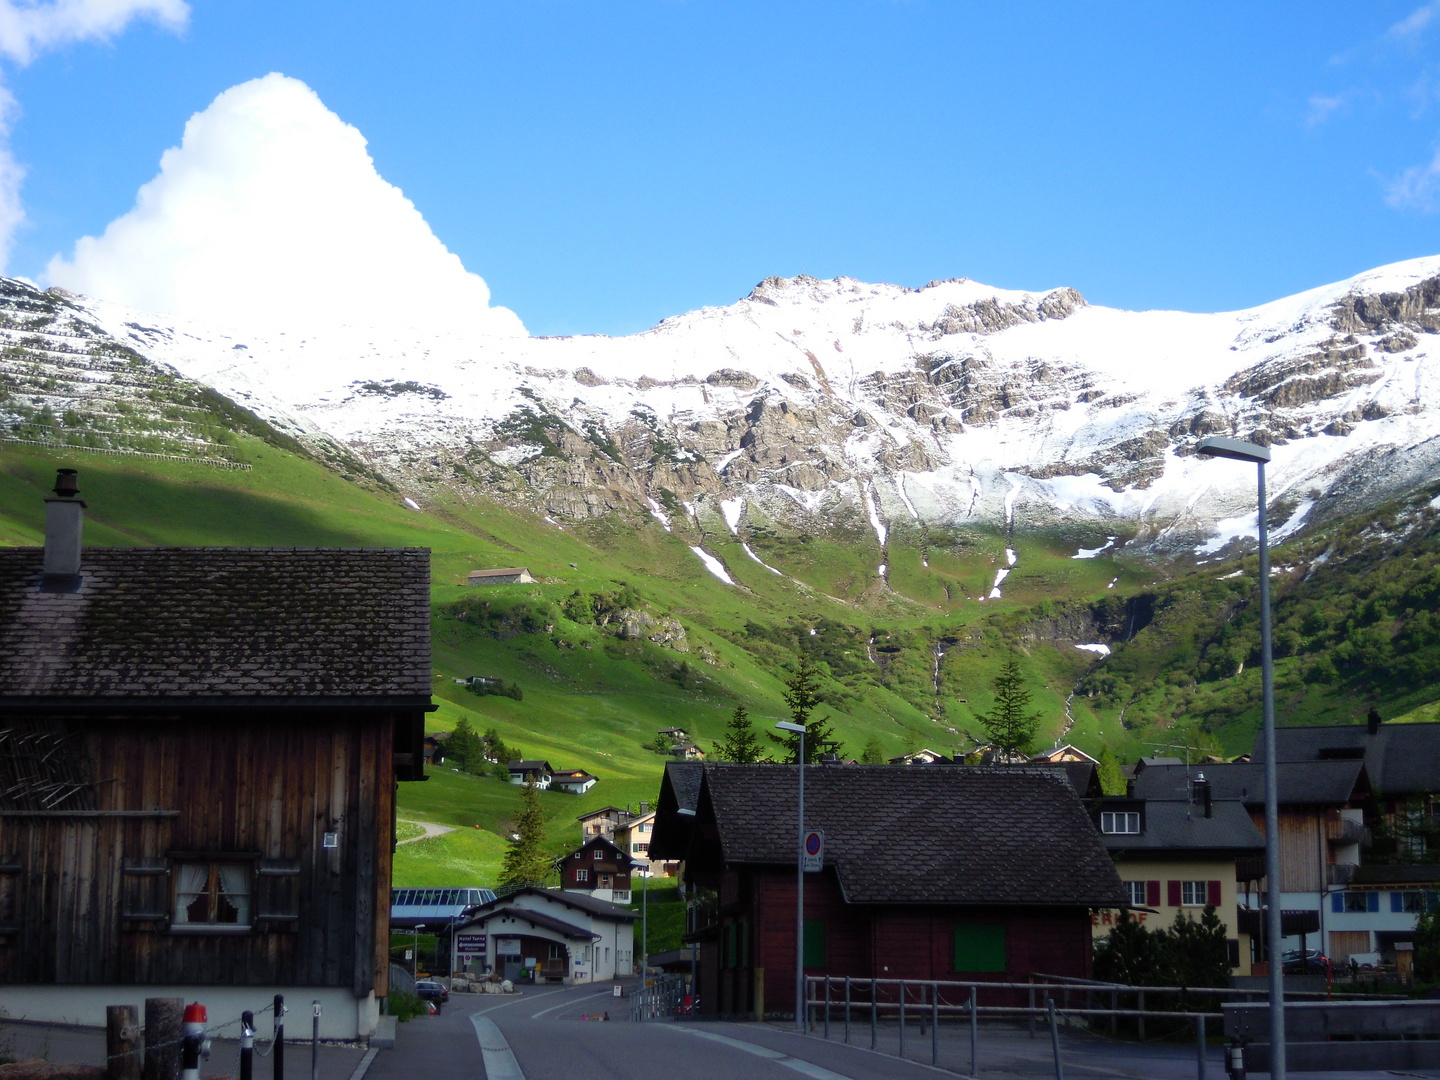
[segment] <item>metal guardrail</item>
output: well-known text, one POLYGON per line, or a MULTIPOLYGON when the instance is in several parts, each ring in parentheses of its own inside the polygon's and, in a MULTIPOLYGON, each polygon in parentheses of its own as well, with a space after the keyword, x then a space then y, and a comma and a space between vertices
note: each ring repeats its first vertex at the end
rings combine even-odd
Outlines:
MULTIPOLYGON (((830 1038, 832 1024, 841 1029, 844 1043, 850 1044, 856 1028, 869 1028, 869 1049, 890 1053, 881 1047, 880 1029, 894 1023, 898 1031, 898 1057, 906 1058, 907 1029, 917 1025, 922 1040, 929 1034, 931 1066, 942 1067, 939 1030, 947 1019, 969 1028, 968 1075, 977 1075, 980 1018, 1024 1020, 1031 1038, 1036 1037, 1036 1020, 1044 1020, 1049 1025, 1057 1077, 1063 1074, 1058 1024, 1076 1024, 1092 1031, 1107 1018, 1112 1035, 1117 1034, 1121 1020, 1134 1021, 1134 1033, 1144 1042, 1147 1020, 1172 1033, 1194 1027, 1197 1052, 1197 1077, 1206 1080, 1207 1022, 1222 1019, 1236 1005, 1225 1004, 1225 1014, 1215 1008, 1219 997, 1239 997, 1241 1006, 1266 997, 1263 990, 1236 988, 1146 987, 1038 974, 1026 982, 866 979, 806 976, 805 1030, 830 1038), (980 1004, 986 994, 993 1004, 980 1004)), ((1287 998, 1325 998, 1325 992, 1287 992, 1287 998)), ((1366 1000, 1380 1004, 1392 999, 1369 995, 1366 1000)))
POLYGON ((672 1020, 681 1015, 686 999, 684 976, 672 974, 655 974, 643 980, 641 984, 630 996, 630 1020, 640 1022, 661 1019, 672 1020))

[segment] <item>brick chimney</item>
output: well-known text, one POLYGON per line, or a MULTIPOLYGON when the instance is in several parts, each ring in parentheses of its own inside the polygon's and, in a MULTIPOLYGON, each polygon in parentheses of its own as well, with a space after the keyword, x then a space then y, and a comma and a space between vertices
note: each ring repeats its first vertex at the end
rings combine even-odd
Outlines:
POLYGON ((62 468, 58 470, 53 496, 47 497, 42 586, 43 591, 77 591, 80 583, 83 513, 86 503, 78 497, 77 469, 62 468))

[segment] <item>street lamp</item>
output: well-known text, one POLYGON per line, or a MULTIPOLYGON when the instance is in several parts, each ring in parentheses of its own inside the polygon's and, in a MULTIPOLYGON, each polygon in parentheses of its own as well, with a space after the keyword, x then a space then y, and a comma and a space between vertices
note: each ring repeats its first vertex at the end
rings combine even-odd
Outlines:
POLYGON ((424 929, 424 924, 417 924, 413 929, 415 941, 412 956, 412 977, 418 977, 418 960, 419 954, 418 939, 420 930, 424 929))
POLYGON ((1282 943, 1282 913, 1280 907, 1280 872, 1277 774, 1271 633, 1270 584, 1265 466, 1271 459, 1270 448, 1230 438, 1212 437, 1201 441, 1198 454, 1255 463, 1258 475, 1258 522, 1261 634, 1262 686, 1262 744, 1264 749, 1265 819, 1265 853, 1268 905, 1265 910, 1265 937, 1269 947, 1268 969, 1271 1039, 1271 1080, 1285 1080, 1286 1069, 1282 943))
POLYGON ((797 884, 796 998, 796 1012, 795 1019, 797 1030, 804 1034, 805 1028, 804 1005, 805 992, 804 973, 804 852, 805 829, 804 810, 804 772, 805 758, 804 739, 806 730, 805 725, 781 720, 774 725, 776 729, 797 735, 798 741, 797 761, 799 768, 798 799, 797 884))
POLYGON ((648 893, 647 889, 649 872, 648 860, 641 869, 642 883, 642 955, 641 974, 643 987, 648 974, 648 893))

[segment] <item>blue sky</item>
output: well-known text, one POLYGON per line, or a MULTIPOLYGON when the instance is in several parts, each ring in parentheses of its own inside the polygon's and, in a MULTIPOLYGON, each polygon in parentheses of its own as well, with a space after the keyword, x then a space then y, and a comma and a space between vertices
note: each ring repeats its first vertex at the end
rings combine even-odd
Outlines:
POLYGON ((1146 4, 968 4, 931 2, 657 3, 274 3, 194 0, 183 25, 139 18, 105 35, 39 50, 27 64, 10 48, 3 78, 17 104, 10 117, 9 152, 27 172, 20 193, 26 220, 16 233, 6 272, 43 279, 47 262, 127 211, 191 116, 228 88, 276 70, 301 81, 366 138, 378 173, 412 200, 442 242, 536 333, 633 332, 686 309, 735 301, 766 275, 848 276, 913 285, 957 275, 1012 289, 1075 285, 1091 302, 1133 308, 1228 309, 1253 305, 1392 261, 1440 252, 1440 3, 1146 4))

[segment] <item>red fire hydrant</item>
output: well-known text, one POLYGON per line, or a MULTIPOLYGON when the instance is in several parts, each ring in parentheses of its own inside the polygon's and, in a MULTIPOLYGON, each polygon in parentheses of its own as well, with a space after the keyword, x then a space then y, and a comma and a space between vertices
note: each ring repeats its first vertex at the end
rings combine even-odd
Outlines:
POLYGON ((183 1039, 181 1080, 200 1080, 199 1064, 202 1056, 208 1058, 210 1046, 206 1034, 207 1013, 204 1004, 193 1003, 186 1006, 183 1016, 183 1039))

